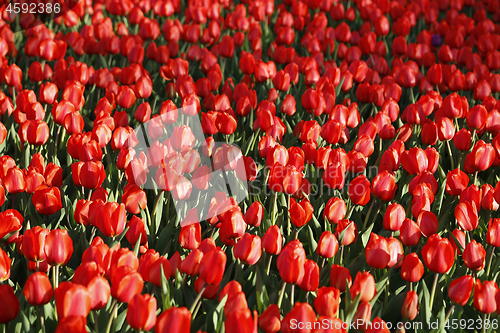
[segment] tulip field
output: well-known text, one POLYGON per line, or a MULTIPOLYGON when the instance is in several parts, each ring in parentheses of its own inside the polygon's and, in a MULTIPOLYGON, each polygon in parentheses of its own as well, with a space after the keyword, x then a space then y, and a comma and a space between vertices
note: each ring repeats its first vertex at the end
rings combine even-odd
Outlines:
POLYGON ((0 0, 0 332, 53 333, 94 333, 129 332, 183 333, 470 332, 500 332, 500 173, 500 0, 0 0))

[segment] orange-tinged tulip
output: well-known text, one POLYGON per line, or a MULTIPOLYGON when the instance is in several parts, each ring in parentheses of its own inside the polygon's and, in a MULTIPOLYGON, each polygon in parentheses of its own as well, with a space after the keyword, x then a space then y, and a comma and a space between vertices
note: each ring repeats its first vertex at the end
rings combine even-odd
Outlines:
POLYGON ((411 291, 408 291, 403 302, 401 313, 402 317, 411 320, 415 319, 418 313, 418 302, 418 294, 413 290, 409 290, 411 291))
POLYGON ((57 212, 62 208, 61 195, 59 188, 55 187, 49 187, 45 185, 40 185, 33 193, 32 202, 36 209, 40 214, 47 215, 51 215, 57 212))
POLYGON ((140 294, 143 288, 144 283, 142 278, 140 274, 128 266, 120 266, 113 275, 111 282, 111 296, 117 300, 124 303, 128 303, 136 294, 140 294))
POLYGON ((360 302, 367 302, 371 301, 377 292, 375 285, 375 281, 373 276, 368 272, 358 272, 351 288, 350 289, 351 299, 353 299, 360 294, 361 294, 360 298, 360 302))

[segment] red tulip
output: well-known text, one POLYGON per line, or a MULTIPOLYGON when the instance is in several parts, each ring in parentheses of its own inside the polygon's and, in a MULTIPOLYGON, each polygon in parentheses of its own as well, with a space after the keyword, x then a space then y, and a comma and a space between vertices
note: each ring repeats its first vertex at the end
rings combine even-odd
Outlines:
POLYGON ((346 268, 342 266, 336 265, 332 265, 332 267, 330 273, 330 286, 334 287, 338 289, 342 292, 346 291, 347 286, 351 287, 352 283, 352 279, 350 273, 350 271, 346 268))
POLYGON ((314 302, 314 306, 318 315, 322 316, 333 317, 337 317, 337 313, 339 309, 340 295, 340 291, 333 287, 322 287, 317 290, 317 296, 314 302))
POLYGON ((128 324, 134 329, 148 331, 152 329, 155 325, 157 319, 156 316, 157 303, 155 298, 148 294, 140 295, 142 294, 136 294, 128 304, 126 320, 128 324))
POLYGON ((478 243, 474 240, 467 244, 464 250, 463 255, 463 259, 465 264, 469 269, 474 270, 480 271, 484 268, 486 255, 486 251, 482 245, 478 243))
POLYGON ((258 327, 266 333, 276 333, 280 330, 281 326, 280 311, 279 307, 275 304, 271 304, 260 316, 258 320, 258 327))
POLYGON ((476 279, 474 291, 473 304, 475 309, 483 313, 494 313, 497 309, 497 305, 496 300, 498 291, 498 287, 495 281, 484 281, 483 283, 478 279, 476 279))
MULTIPOLYGON (((117 300, 124 303, 128 303, 136 294, 140 294, 143 288, 144 283, 142 278, 140 274, 128 266, 121 266, 116 269, 111 280, 111 296, 117 300)), ((170 269, 167 271, 170 272, 170 269)))
POLYGON ((246 233, 236 244, 233 249, 235 258, 246 264, 251 265, 256 264, 259 260, 261 256, 261 238, 257 235, 253 235, 246 233))
POLYGON ((87 317, 91 309, 91 296, 86 287, 68 282, 65 281, 61 283, 54 293, 55 297, 58 319, 61 320, 65 318, 74 316, 77 317, 87 317))
POLYGON ((31 275, 28 278, 23 289, 23 293, 25 296, 29 304, 33 306, 38 306, 43 305, 47 303, 52 299, 53 293, 53 289, 50 281, 46 274, 41 272, 36 272, 31 275))
POLYGON ((190 333, 191 325, 191 313, 187 308, 183 307, 178 308, 176 307, 171 307, 159 315, 156 322, 154 331, 158 333, 178 332, 179 333, 190 333))
POLYGON ((52 265, 66 265, 69 261, 72 255, 73 251, 73 241, 69 235, 67 230, 61 229, 54 229, 48 233, 45 239, 45 244, 44 249, 47 259, 48 263, 52 265))
POLYGON ((353 299, 360 294, 361 294, 360 298, 360 302, 367 302, 371 301, 376 294, 376 290, 374 277, 368 272, 358 272, 351 288, 350 289, 351 299, 353 299))
POLYGON ((415 319, 418 313, 418 294, 413 290, 409 290, 411 291, 408 291, 402 305, 401 313, 402 317, 406 319, 411 320, 415 319))
POLYGON ((445 273, 453 266, 455 257, 454 250, 448 239, 442 238, 436 234, 434 234, 429 237, 427 242, 422 249, 422 255, 424 262, 428 269, 436 273, 445 273))
POLYGON ((302 244, 299 240, 293 240, 286 245, 278 257, 277 264, 278 269, 281 277, 286 283, 293 284, 300 284, 304 276, 305 272, 304 268, 306 257, 305 251, 302 244))
POLYGON ((274 225, 267 230, 262 239, 262 249, 267 253, 275 255, 279 255, 281 253, 283 242, 281 231, 279 227, 274 225))
POLYGON ((394 198, 397 187, 394 176, 386 171, 382 171, 372 180, 371 192, 373 195, 379 198, 384 201, 389 201, 394 198))
POLYGON ((226 260, 227 262, 226 254, 221 250, 217 248, 217 249, 212 250, 204 255, 200 263, 200 276, 207 284, 214 285, 218 285, 221 281, 225 270, 226 260))
POLYGON ((18 299, 14 293, 13 288, 8 284, 2 284, 0 287, 0 299, 1 303, 9 306, 3 306, 3 311, 0 312, 0 323, 5 324, 15 319, 19 312, 20 308, 20 304, 18 299))
POLYGON ((417 254, 415 253, 411 253, 406 256, 403 260, 401 268, 401 277, 406 281, 411 282, 415 282, 419 281, 422 277, 424 273, 424 267, 417 254))
POLYGON ((448 294, 451 300, 456 303, 462 306, 468 303, 470 297, 474 286, 474 278, 469 275, 459 277, 451 282, 448 288, 448 294))
POLYGON ((334 234, 328 231, 324 231, 321 236, 318 242, 317 251, 318 255, 319 255, 325 258, 332 258, 337 252, 339 248, 338 240, 337 239, 334 234))
POLYGON ((9 257, 6 252, 1 249, 0 250, 0 282, 2 282, 8 279, 9 279, 11 270, 11 260, 9 257))
POLYGON ((366 246, 365 251, 365 255, 368 265, 374 268, 383 269, 387 267, 391 257, 388 246, 387 239, 378 235, 372 232, 370 239, 366 246))

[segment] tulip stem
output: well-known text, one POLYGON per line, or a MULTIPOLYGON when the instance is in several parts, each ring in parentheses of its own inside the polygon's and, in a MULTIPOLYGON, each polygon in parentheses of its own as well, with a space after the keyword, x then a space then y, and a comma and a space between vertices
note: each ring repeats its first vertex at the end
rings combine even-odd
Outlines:
POLYGON ((446 314, 444 322, 446 323, 451 315, 455 307, 455 304, 452 304, 452 305, 446 314))
POLYGON ((453 170, 455 169, 454 164, 453 157, 449 141, 448 139, 446 142, 449 155, 450 155, 451 169, 453 170))
POLYGON ((285 282, 283 282, 283 285, 281 289, 277 305, 279 309, 280 307, 281 309, 281 306, 285 292, 285 290, 287 283, 285 282))
POLYGON ((59 267, 60 266, 57 265, 53 266, 53 279, 54 289, 57 289, 59 282, 59 267))
POLYGON ((431 291, 430 298, 429 306, 431 311, 432 311, 434 300, 436 289, 439 277, 439 273, 436 273, 434 279, 431 291))
POLYGON ((495 248, 493 247, 492 247, 489 257, 486 270, 486 276, 488 279, 490 272, 491 266, 494 253, 495 248))
POLYGON ((370 214, 373 208, 374 204, 376 200, 374 199, 370 205, 364 222, 361 231, 365 230, 370 214))
POLYGON ((269 257, 266 270, 266 275, 269 275, 271 263, 272 263, 272 255, 270 254, 269 253, 269 257))
POLYGON ((118 304, 117 300, 115 299, 113 299, 112 308, 112 313, 107 325, 105 333, 109 333, 113 322, 117 314, 118 304))
POLYGON ((197 296, 195 300, 194 299, 192 306, 191 304, 190 312, 193 313, 194 313, 197 303, 199 302, 207 286, 206 284, 200 291, 197 296))
POLYGON ((473 184, 476 185, 477 178, 478 172, 477 170, 474 175, 474 180, 473 184))
POLYGON ((96 310, 91 311, 93 312, 94 324, 95 332, 97 333, 99 332, 98 317, 96 310))
POLYGON ((272 225, 275 225, 275 220, 277 201, 277 192, 274 192, 273 199, 273 204, 272 221, 272 225))
POLYGON ((38 308, 39 310, 39 315, 41 328, 43 333, 45 333, 45 320, 44 315, 43 306, 40 305, 38 308))
POLYGON ((346 219, 349 219, 352 214, 353 211, 356 205, 352 204, 352 205, 349 210, 346 216, 346 219))
POLYGON ((482 332, 485 333, 486 333, 486 324, 485 326, 487 314, 485 313, 483 313, 483 317, 482 332))
POLYGON ((293 309, 294 303, 294 298, 295 284, 292 284, 291 288, 291 292, 290 296, 291 300, 291 306, 293 309))

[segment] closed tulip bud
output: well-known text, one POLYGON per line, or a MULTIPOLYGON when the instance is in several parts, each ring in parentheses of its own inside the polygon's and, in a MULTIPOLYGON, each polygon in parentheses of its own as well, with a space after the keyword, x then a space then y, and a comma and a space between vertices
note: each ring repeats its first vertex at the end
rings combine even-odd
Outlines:
POLYGON ((109 283, 105 278, 100 275, 96 275, 87 283, 87 288, 91 296, 91 310, 99 310, 105 307, 108 302, 110 296, 111 290, 109 283))
POLYGON ((493 164, 495 157, 495 152, 493 147, 490 143, 486 143, 480 139, 474 146, 473 150, 470 154, 471 158, 471 167, 477 171, 484 171, 488 169, 493 164))
POLYGON ((227 317, 228 314, 235 311, 243 310, 248 308, 246 297, 244 292, 240 291, 232 295, 228 295, 228 297, 226 303, 224 307, 224 315, 227 317))
POLYGON ((57 212, 62 208, 61 195, 59 188, 55 187, 49 187, 45 185, 40 185, 33 193, 32 202, 36 209, 40 214, 47 215, 51 215, 57 212))
POLYGON ((22 252, 27 259, 33 261, 42 261, 46 259, 46 255, 44 250, 46 237, 49 233, 49 229, 44 229, 36 225, 34 228, 26 230, 23 237, 22 242, 22 252))
POLYGON ((7 305, 9 306, 4 306, 0 314, 0 324, 5 324, 15 319, 19 312, 20 308, 20 304, 18 299, 14 292, 13 288, 8 284, 0 285, 0 300, 1 304, 7 305))
POLYGON ((497 202, 494 197, 494 189, 491 185, 487 184, 484 184, 481 188, 481 207, 486 210, 494 211, 498 210, 499 206, 497 202))
POLYGON ((274 255, 279 255, 281 252, 283 243, 283 239, 281 231, 279 227, 274 225, 267 230, 262 238, 262 249, 267 253, 274 255))
POLYGON ((356 223, 347 219, 343 219, 339 220, 335 228, 335 235, 342 245, 346 246, 355 243, 357 239, 358 235, 358 231, 356 223), (340 235, 344 232, 344 234, 343 239, 340 239, 340 235), (345 232, 343 231, 346 230, 345 232))
POLYGON ((191 251, 182 262, 180 265, 180 271, 187 275, 194 276, 198 274, 199 272, 199 265, 204 254, 201 250, 196 249, 192 251, 191 251))
POLYGON ((283 176, 283 192, 286 194, 294 194, 299 188, 302 182, 302 174, 297 170, 295 166, 291 165, 287 165, 285 168, 283 176))
POLYGON ((456 250, 458 255, 462 255, 462 250, 460 250, 465 248, 466 243, 465 239, 466 239, 465 233, 461 230, 457 229, 454 229, 452 233, 449 237, 450 242, 455 250, 456 250))
POLYGON ((31 275, 28 278, 23 289, 23 293, 25 296, 29 304, 33 306, 38 306, 43 305, 47 303, 52 299, 53 293, 53 289, 50 281, 46 274, 41 272, 36 272, 31 275))
POLYGON ((406 213, 404 208, 400 205, 396 203, 393 203, 388 206, 386 211, 384 215, 383 223, 384 229, 391 231, 399 231, 406 217, 406 213))
POLYGON ((351 288, 350 289, 351 299, 353 299, 360 294, 361 294, 360 298, 360 302, 367 302, 371 301, 376 294, 376 289, 374 277, 368 272, 358 272, 351 288))
POLYGON ((310 259, 306 259, 304 265, 304 276, 302 280, 299 284, 299 286, 302 290, 309 291, 316 291, 319 285, 319 267, 317 263, 310 259))
POLYGON ((318 315, 322 316, 331 317, 337 317, 337 313, 339 308, 340 296, 340 291, 333 287, 322 287, 317 290, 317 295, 314 301, 314 306, 318 315))
POLYGON ((474 240, 467 244, 464 250, 463 255, 463 259, 465 264, 469 269, 474 270, 480 271, 484 268, 486 255, 486 251, 482 245, 478 243, 474 240))
POLYGON ((183 307, 178 308, 176 307, 171 307, 159 315, 156 322, 155 326, 154 331, 158 333, 167 333, 171 332, 186 333, 190 333, 191 327, 191 312, 187 308, 183 307))
POLYGON ((292 224, 298 228, 302 227, 310 221, 312 217, 313 213, 313 207, 308 199, 304 199, 299 202, 291 202, 290 212, 291 220, 292 224))
POLYGON ((344 218, 346 214, 346 205, 343 199, 337 197, 334 197, 330 198, 326 205, 324 212, 324 218, 326 218, 330 223, 337 224, 340 220, 344 218))
POLYGON ((488 224, 488 228, 486 236, 486 242, 491 245, 495 247, 500 247, 500 219, 496 218, 491 218, 488 224))
POLYGON ((455 252, 449 240, 442 238, 436 234, 432 234, 428 239, 427 243, 423 246, 422 251, 422 256, 425 264, 428 269, 436 273, 446 273, 453 266, 455 258, 455 252))
POLYGON ((394 176, 386 171, 382 171, 372 180, 371 192, 373 195, 384 201, 390 201, 394 198, 397 187, 394 176))
POLYGON ((198 222, 190 225, 181 227, 181 230, 179 236, 179 242, 182 247, 186 249, 191 250, 198 248, 201 242, 201 226, 198 222))
POLYGON ((66 265, 70 259, 72 255, 73 251, 73 241, 69 235, 67 230, 61 229, 54 229, 48 233, 45 240, 45 244, 44 248, 48 263, 52 265, 66 265))
POLYGON ((58 319, 62 320, 69 317, 87 317, 91 310, 91 296, 87 288, 81 285, 74 284, 66 281, 60 284, 54 293, 56 304, 58 319))
MULTIPOLYGON (((140 274, 128 266, 120 266, 113 275, 111 282, 111 296, 117 300, 124 303, 128 303, 136 294, 140 294, 143 288, 144 283, 142 278, 140 274)), ((170 272, 170 268, 169 268, 167 272, 170 272)))
POLYGON ((422 172, 427 170, 428 164, 428 159, 423 149, 419 148, 412 148, 406 151, 401 154, 401 163, 404 169, 410 174, 418 174, 422 172))
POLYGON ((280 311, 279 307, 275 304, 271 304, 260 316, 258 320, 258 325, 260 329, 266 333, 276 333, 280 330, 281 326, 281 320, 280 311))
POLYGON ((170 278, 171 269, 169 260, 165 257, 161 257, 150 265, 148 272, 148 281, 154 285, 158 287, 162 287, 162 270, 166 280, 170 278))
POLYGON ((251 265, 256 264, 259 260, 261 256, 261 238, 257 235, 252 235, 247 233, 243 235, 243 236, 233 248, 235 258, 246 264, 251 265))
POLYGON ((453 141, 456 148, 461 151, 467 151, 470 149, 471 145, 471 138, 472 136, 468 129, 463 128, 456 132, 453 138, 453 141))
POLYGON ((14 166, 14 167, 8 169, 4 178, 3 179, 3 183, 6 190, 10 193, 20 193, 25 191, 27 185, 26 182, 25 177, 22 171, 18 167, 14 166))
POLYGON ((311 323, 311 326, 316 320, 316 315, 312 307, 308 303, 304 303, 296 302, 293 308, 283 319, 281 323, 281 333, 303 332, 307 332, 306 328, 301 330, 295 327, 294 322, 296 323, 298 322, 306 324, 307 323, 311 323))
POLYGON ((227 259, 226 255, 223 251, 217 248, 209 252, 204 255, 200 263, 200 277, 208 284, 213 285, 217 285, 221 282, 225 269, 227 259))
POLYGON ((450 284, 448 288, 448 294, 451 300, 456 303, 464 307, 468 302, 470 298, 474 284, 474 279, 471 275, 466 275, 453 280, 450 284))
POLYGON ((156 322, 156 316, 157 304, 156 299, 152 296, 148 294, 136 294, 128 304, 126 319, 128 324, 134 329, 141 331, 147 331, 151 330, 154 326, 156 322))
POLYGON ((365 254, 366 260, 369 265, 374 268, 382 269, 386 268, 391 258, 389 251, 387 240, 383 237, 379 236, 375 233, 371 233, 370 239, 366 246, 365 250, 365 254))
POLYGON ((248 225, 256 227, 259 227, 262 221, 264 212, 263 207, 263 206, 259 201, 255 201, 247 210, 244 216, 245 221, 248 225))
POLYGON ((305 266, 306 256, 305 251, 302 244, 299 240, 293 240, 284 247, 277 260, 277 266, 281 277, 286 283, 293 284, 299 284, 301 283, 305 273, 304 264, 305 266))
POLYGON ((338 265, 332 265, 330 273, 330 286, 334 287, 338 289, 342 292, 346 291, 347 286, 350 288, 352 285, 352 279, 350 273, 350 271, 346 268, 342 266, 338 265))
POLYGON ((358 176, 349 183, 349 196, 353 204, 363 206, 367 204, 370 200, 370 188, 371 184, 369 180, 363 175, 358 176))
POLYGON ((8 279, 9 279, 11 270, 11 260, 9 257, 6 252, 1 249, 0 250, 0 282, 2 282, 8 279))
POLYGON ((483 283, 478 279, 476 279, 474 291, 473 304, 476 310, 487 314, 495 312, 497 309, 497 304, 496 300, 498 291, 498 287, 495 281, 484 281, 483 283))
POLYGON ((464 189, 468 186, 469 182, 469 178, 466 173, 465 173, 459 169, 455 169, 447 173, 446 188, 446 192, 453 196, 457 196, 461 194, 464 189))
POLYGON ((403 280, 410 282, 415 282, 419 281, 422 277, 424 273, 424 267, 421 261, 416 253, 411 253, 406 256, 403 260, 401 267, 401 276, 403 280))
POLYGON ((367 301, 361 301, 358 306, 358 308, 353 318, 353 323, 355 323, 354 328, 359 331, 366 331, 369 327, 369 321, 370 323, 372 313, 372 309, 371 304, 367 301))
POLYGON ((337 239, 334 234, 328 231, 324 231, 321 236, 318 243, 317 251, 318 255, 322 256, 324 258, 332 258, 337 252, 339 248, 338 240, 337 239))
POLYGON ((457 205, 455 209, 455 217, 457 221, 461 228, 467 231, 475 230, 478 226, 479 220, 478 213, 475 204, 471 204, 470 202, 462 202, 457 205))
POLYGON ((401 313, 402 317, 411 321, 411 320, 415 319, 418 313, 418 294, 413 290, 409 290, 411 291, 408 291, 403 302, 401 313))
POLYGON ((440 141, 447 141, 453 139, 455 135, 456 130, 452 120, 448 118, 444 117, 437 121, 438 136, 440 141))

